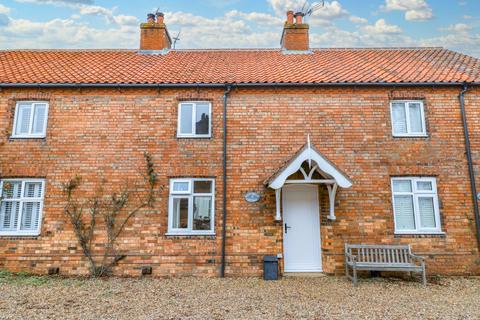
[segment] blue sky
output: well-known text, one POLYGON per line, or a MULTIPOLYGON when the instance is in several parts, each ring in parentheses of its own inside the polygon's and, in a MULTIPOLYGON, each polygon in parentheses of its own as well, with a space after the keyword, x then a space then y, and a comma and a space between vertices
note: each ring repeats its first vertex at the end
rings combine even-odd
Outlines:
MULTIPOLYGON (((286 9, 297 9, 305 0, 205 0, 201 1, 173 0, 148 1, 144 0, 129 1, 89 0, 0 0, 0 49, 23 48, 138 48, 139 24, 145 20, 146 13, 153 11, 157 7, 166 14, 165 19, 171 35, 181 31, 177 48, 262 47, 278 47, 286 9)), ((324 7, 307 20, 311 26, 311 47, 373 47, 396 46, 442 46, 480 58, 480 0, 327 0, 324 7)))

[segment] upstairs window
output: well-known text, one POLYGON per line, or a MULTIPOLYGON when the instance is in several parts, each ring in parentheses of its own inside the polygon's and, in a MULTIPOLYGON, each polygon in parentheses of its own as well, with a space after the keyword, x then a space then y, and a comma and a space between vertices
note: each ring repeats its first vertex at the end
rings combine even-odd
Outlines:
POLYGON ((43 207, 44 191, 44 179, 6 179, 0 181, 0 235, 10 235, 14 236, 23 235, 38 235, 40 232, 40 225, 43 207))
POLYGON ((393 136, 400 137, 405 137, 426 136, 426 132, 424 110, 423 101, 393 101, 391 104, 391 110, 392 130, 393 136))
POLYGON ((178 119, 178 127, 177 136, 180 137, 211 137, 211 104, 208 102, 183 102, 179 104, 178 119))
POLYGON ((20 101, 16 105, 12 138, 43 138, 46 136, 46 132, 48 113, 48 103, 42 102, 20 101))
POLYGON ((214 234, 214 179, 172 179, 170 183, 169 212, 168 234, 185 234, 183 235, 195 234, 199 235, 206 234, 214 234))
POLYGON ((436 181, 434 178, 402 177, 392 179, 393 204, 395 225, 395 233, 412 233, 416 234, 429 233, 440 233, 441 230, 436 181))

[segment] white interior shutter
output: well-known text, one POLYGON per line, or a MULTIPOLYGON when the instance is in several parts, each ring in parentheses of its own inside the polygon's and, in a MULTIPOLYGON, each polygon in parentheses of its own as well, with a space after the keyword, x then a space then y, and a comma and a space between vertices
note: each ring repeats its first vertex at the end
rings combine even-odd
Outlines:
POLYGON ((26 182, 25 184, 24 197, 27 198, 40 198, 42 195, 42 183, 40 182, 26 182))
POLYGON ((434 205, 434 201, 433 197, 418 196, 418 205, 420 217, 421 227, 424 228, 434 228, 436 227, 435 216, 434 205))
POLYGON ((415 228, 414 210, 413 201, 413 195, 395 195, 394 198, 395 217, 396 223, 396 230, 414 230, 415 228))
POLYGON ((180 107, 180 127, 179 125, 180 130, 180 134, 193 134, 193 104, 181 104, 180 107))
POLYGON ((15 134, 20 135, 28 135, 30 132, 30 121, 32 114, 32 108, 31 104, 18 104, 17 111, 17 116, 16 123, 15 134))
POLYGON ((410 129, 411 133, 423 133, 423 122, 420 103, 410 103, 409 106, 409 111, 410 129))
POLYGON ((43 134, 45 131, 45 123, 46 111, 47 109, 45 104, 35 104, 34 112, 33 127, 33 134, 43 134))
POLYGON ((407 132, 407 126, 406 115, 405 104, 403 103, 392 103, 392 122, 394 134, 406 134, 407 132))
POLYGON ((19 213, 19 206, 20 208, 19 202, 15 201, 3 201, 0 208, 0 230, 16 230, 19 213))
POLYGON ((412 187, 411 180, 401 179, 403 180, 398 179, 400 180, 393 180, 393 191, 396 192, 412 192, 412 187))
POLYGON ((37 229, 39 221, 40 206, 40 202, 25 202, 23 205, 22 220, 20 228, 22 230, 33 230, 37 229))

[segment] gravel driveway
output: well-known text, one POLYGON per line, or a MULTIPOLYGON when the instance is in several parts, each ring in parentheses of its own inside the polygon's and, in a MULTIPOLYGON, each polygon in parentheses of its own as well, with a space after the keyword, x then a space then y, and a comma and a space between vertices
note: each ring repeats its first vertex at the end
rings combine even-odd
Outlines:
POLYGON ((112 278, 105 280, 63 279, 24 276, 18 277, 0 278, 0 319, 273 319, 349 319, 480 319, 480 278, 442 278, 424 288, 417 282, 378 278, 361 280, 357 289, 343 277, 287 278, 277 281, 265 281, 256 278, 226 279, 185 278, 173 279, 132 279, 112 278))

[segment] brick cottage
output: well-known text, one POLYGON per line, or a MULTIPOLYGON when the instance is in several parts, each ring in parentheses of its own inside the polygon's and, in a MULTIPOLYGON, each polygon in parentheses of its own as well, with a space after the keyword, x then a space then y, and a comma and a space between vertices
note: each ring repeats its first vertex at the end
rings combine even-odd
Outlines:
POLYGON ((76 175, 81 176, 85 195, 102 184, 104 190, 119 190, 125 181, 138 180, 144 151, 152 155, 159 186, 153 207, 140 210, 128 223, 116 246, 126 257, 113 269, 116 275, 140 275, 140 268, 151 267, 154 276, 180 275, 233 276, 261 275, 264 255, 279 256, 281 272, 322 272, 336 274, 344 272, 343 244, 411 244, 414 252, 425 257, 429 274, 480 274, 478 202, 474 183, 479 183, 480 153, 480 60, 442 48, 400 48, 310 49, 307 25, 301 16, 288 11, 279 49, 220 49, 174 50, 161 13, 141 25, 140 50, 0 50, 0 176, 2 183, 0 222, 0 268, 46 273, 49 268, 59 268, 60 275, 88 274, 88 264, 64 210, 66 200, 61 185, 76 175))

